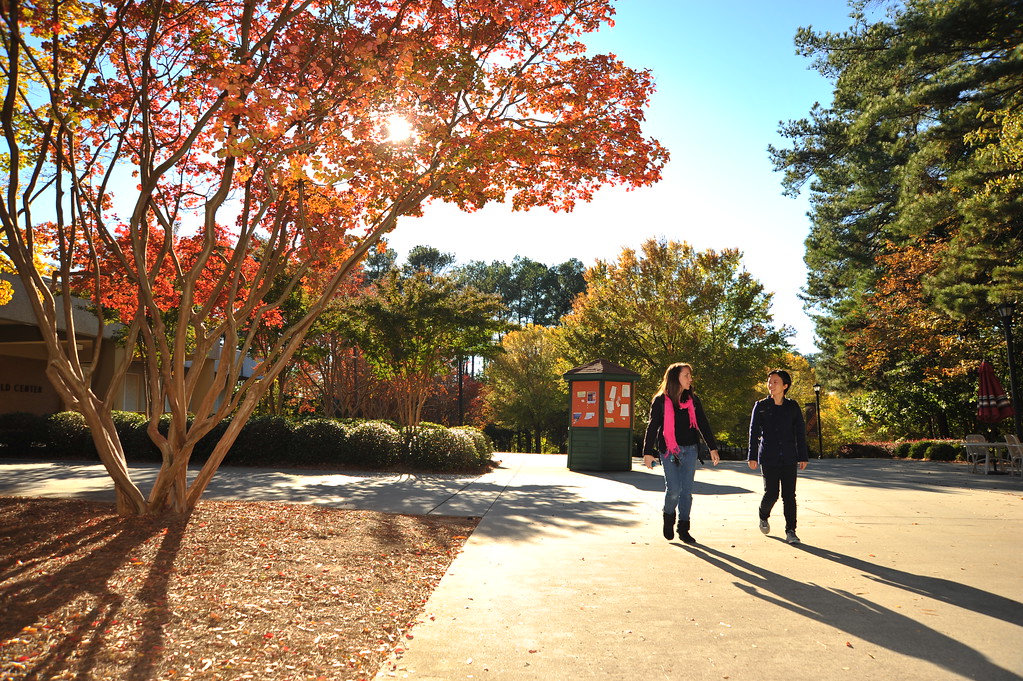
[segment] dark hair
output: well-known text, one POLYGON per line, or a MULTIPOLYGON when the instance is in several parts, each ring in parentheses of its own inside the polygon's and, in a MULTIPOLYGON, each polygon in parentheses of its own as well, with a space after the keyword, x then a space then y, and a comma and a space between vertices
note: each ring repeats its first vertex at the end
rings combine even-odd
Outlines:
POLYGON ((768 378, 772 375, 776 375, 782 380, 784 387, 784 393, 786 393, 792 382, 790 376, 788 372, 784 370, 771 370, 768 374, 768 378))

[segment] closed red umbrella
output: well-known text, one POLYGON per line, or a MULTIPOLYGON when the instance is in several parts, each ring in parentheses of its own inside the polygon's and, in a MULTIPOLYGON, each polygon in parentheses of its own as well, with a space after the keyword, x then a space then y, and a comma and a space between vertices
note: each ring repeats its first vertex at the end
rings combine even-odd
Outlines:
POLYGON ((977 415, 978 421, 986 423, 996 423, 1015 414, 1014 408, 994 372, 992 365, 985 360, 981 362, 978 372, 979 378, 978 408, 977 415))

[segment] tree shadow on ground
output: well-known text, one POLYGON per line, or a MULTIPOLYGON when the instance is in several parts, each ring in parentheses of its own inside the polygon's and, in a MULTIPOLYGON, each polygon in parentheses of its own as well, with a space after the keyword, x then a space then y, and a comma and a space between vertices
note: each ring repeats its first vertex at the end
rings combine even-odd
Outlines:
MULTIPOLYGON (((641 491, 650 492, 664 492, 664 479, 660 464, 650 471, 646 469, 614 472, 602 472, 580 471, 582 474, 624 484, 630 485, 641 491)), ((733 485, 723 485, 708 481, 706 467, 697 467, 693 494, 704 495, 721 495, 753 493, 755 490, 733 485)))
MULTIPOLYGON (((108 586, 118 568, 130 561, 134 551, 157 534, 164 534, 160 551, 138 596, 155 604, 166 602, 169 574, 188 519, 183 516, 159 519, 117 517, 111 504, 95 503, 93 521, 85 525, 71 525, 58 513, 59 503, 49 511, 43 502, 27 506, 16 500, 0 499, 0 514, 5 518, 0 533, 3 559, 0 567, 0 640, 9 640, 26 628, 49 620, 62 609, 80 599, 92 605, 70 621, 60 622, 66 628, 56 643, 33 661, 33 669, 27 679, 52 679, 66 671, 69 659, 74 655, 76 668, 87 675, 107 646, 103 634, 119 617, 124 597, 108 586), (54 558, 66 558, 56 571, 44 572, 38 566, 53 563, 54 558), (24 509, 22 513, 4 512, 4 507, 24 509), (46 537, 38 534, 39 527, 47 528, 46 537), (32 517, 23 517, 30 508, 32 517)), ((138 681, 152 678, 154 657, 150 652, 162 642, 162 634, 169 615, 167 608, 153 606, 137 628, 145 633, 133 652, 137 660, 128 679, 138 681)))
MULTIPOLYGON (((741 591, 772 605, 841 630, 859 639, 907 656, 933 663, 963 678, 983 679, 987 681, 1018 681, 1018 675, 993 663, 984 655, 958 640, 893 610, 850 592, 797 581, 718 550, 701 545, 695 546, 679 545, 687 552, 735 578, 734 586, 741 591)), ((891 583, 933 597, 930 589, 944 582, 943 588, 952 587, 950 582, 902 574, 906 577, 891 583)), ((997 602, 998 597, 986 593, 987 606, 998 612, 1011 605, 1011 601, 997 602)), ((840 561, 842 555, 821 551, 821 557, 840 561)), ((962 590, 951 603, 966 606, 958 601, 968 593, 962 590)), ((883 568, 873 566, 875 574, 885 573, 883 568)), ((812 555, 817 555, 811 547, 802 547, 812 555)), ((974 596, 983 593, 971 588, 974 596)))
MULTIPOLYGON (((569 482, 565 484, 511 484, 498 478, 441 474, 402 475, 396 474, 361 476, 307 470, 299 474, 268 470, 232 469, 217 475, 203 499, 245 499, 291 504, 309 504, 411 515, 437 514, 476 517, 493 514, 489 529, 505 539, 526 540, 535 532, 537 523, 574 530, 611 525, 623 526, 637 521, 636 511, 645 505, 641 499, 620 494, 611 481, 603 497, 593 498, 593 488, 569 482), (452 508, 453 499, 464 512, 452 508)), ((112 485, 109 490, 68 491, 60 496, 110 502, 114 499, 112 485)), ((653 481, 649 484, 663 486, 662 478, 646 475, 653 481)), ((68 479, 79 477, 78 472, 67 471, 68 479)))
POLYGON ((1018 491, 1023 489, 1023 480, 1017 477, 970 474, 968 466, 949 462, 875 459, 812 459, 807 468, 798 474, 803 477, 825 481, 840 485, 861 486, 883 489, 959 493, 978 490, 995 490, 1018 491))
MULTIPOLYGON (((617 527, 624 528, 645 523, 649 504, 642 498, 610 494, 614 489, 609 487, 606 494, 594 494, 593 490, 567 485, 528 484, 499 489, 495 486, 490 490, 501 497, 476 531, 485 532, 492 540, 528 541, 535 538, 539 529, 574 532, 596 532, 605 527, 617 527)), ((483 484, 475 489, 491 487, 483 484)))
POLYGON ((112 487, 112 481, 110 476, 101 464, 93 462, 52 462, 30 461, 2 461, 0 467, 3 471, 1 485, 3 494, 10 496, 36 496, 34 490, 56 481, 71 481, 100 484, 112 487))
POLYGON ((169 583, 174 563, 183 542, 190 515, 182 515, 174 517, 166 527, 166 531, 145 581, 136 597, 150 605, 145 620, 141 627, 142 635, 136 647, 135 660, 126 678, 130 681, 146 681, 155 677, 155 667, 161 656, 150 654, 164 646, 166 626, 171 622, 171 610, 167 602, 169 583))

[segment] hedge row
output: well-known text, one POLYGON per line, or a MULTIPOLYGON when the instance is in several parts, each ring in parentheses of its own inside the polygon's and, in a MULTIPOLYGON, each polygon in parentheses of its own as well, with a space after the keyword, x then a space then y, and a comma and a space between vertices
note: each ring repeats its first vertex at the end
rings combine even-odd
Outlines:
MULTIPOLYGON (((314 466, 367 469, 408 469, 445 472, 476 470, 488 464, 494 451, 493 443, 481 430, 469 426, 449 428, 435 424, 422 424, 408 443, 394 424, 388 422, 344 419, 316 419, 297 422, 281 417, 264 416, 251 418, 246 422, 224 460, 225 465, 286 467, 291 466, 314 466)), ((24 414, 0 414, 0 444, 6 456, 45 456, 49 458, 98 459, 86 419, 78 412, 60 412, 47 417, 24 414)), ((112 416, 127 458, 130 462, 159 462, 162 457, 148 435, 148 419, 134 412, 114 412, 112 416)), ((206 461, 230 423, 227 418, 201 439, 194 450, 192 462, 206 461)), ((159 432, 168 433, 169 417, 164 415, 159 422, 159 432)))
POLYGON ((960 441, 950 440, 920 440, 916 441, 906 441, 898 443, 895 448, 895 455, 900 458, 939 461, 962 461, 966 459, 965 450, 960 441))
POLYGON ((938 461, 965 461, 965 450, 960 441, 956 440, 918 440, 916 441, 849 443, 838 447, 837 452, 838 458, 893 458, 938 461))
POLYGON ((867 442, 865 443, 849 443, 841 445, 837 448, 837 458, 892 458, 894 454, 894 447, 893 443, 885 442, 867 442))

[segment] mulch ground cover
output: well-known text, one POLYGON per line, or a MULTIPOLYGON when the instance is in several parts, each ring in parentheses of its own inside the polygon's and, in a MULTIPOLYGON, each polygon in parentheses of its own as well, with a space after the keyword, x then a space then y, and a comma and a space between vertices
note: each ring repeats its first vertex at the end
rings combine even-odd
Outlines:
POLYGON ((105 679, 135 681, 166 679, 352 680, 373 678, 391 652, 406 645, 428 597, 479 520, 474 518, 411 516, 260 502, 201 502, 189 517, 121 518, 109 504, 69 499, 0 498, 0 680, 105 679))

